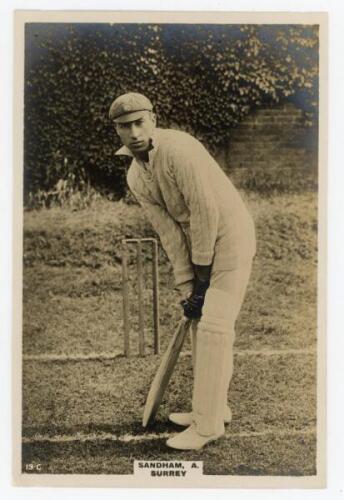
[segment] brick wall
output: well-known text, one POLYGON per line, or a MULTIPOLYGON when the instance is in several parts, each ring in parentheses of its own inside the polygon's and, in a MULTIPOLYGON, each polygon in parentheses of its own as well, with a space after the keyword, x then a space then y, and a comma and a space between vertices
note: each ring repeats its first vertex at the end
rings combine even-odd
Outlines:
POLYGON ((316 131, 304 125, 303 112, 292 104, 288 103, 277 107, 260 109, 247 116, 237 128, 233 129, 229 143, 221 150, 217 156, 219 163, 230 171, 234 169, 258 167, 262 168, 314 168, 317 162, 317 142, 316 131))

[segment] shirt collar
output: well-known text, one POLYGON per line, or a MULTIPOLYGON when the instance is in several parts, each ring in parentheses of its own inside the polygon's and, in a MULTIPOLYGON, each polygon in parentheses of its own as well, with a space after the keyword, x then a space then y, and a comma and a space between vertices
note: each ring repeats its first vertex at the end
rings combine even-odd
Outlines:
MULTIPOLYGON (((153 133, 151 140, 151 143, 153 147, 148 153, 150 163, 153 160, 158 148, 159 144, 159 129, 156 128, 153 133)), ((116 151, 115 155, 123 155, 128 156, 132 158, 135 158, 134 154, 131 151, 128 147, 124 145, 120 149, 116 151)))
POLYGON ((127 146, 123 145, 120 149, 115 152, 115 155, 123 155, 132 157, 134 156, 130 150, 127 146))

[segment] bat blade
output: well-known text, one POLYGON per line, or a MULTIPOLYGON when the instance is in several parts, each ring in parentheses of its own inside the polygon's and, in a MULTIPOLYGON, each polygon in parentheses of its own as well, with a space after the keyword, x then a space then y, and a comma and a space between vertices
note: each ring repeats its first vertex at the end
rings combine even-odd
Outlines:
POLYGON ((177 328, 170 342, 166 351, 163 356, 160 364, 149 390, 145 405, 142 422, 143 427, 147 427, 154 419, 162 400, 164 394, 173 372, 180 353, 188 331, 191 320, 183 317, 179 323, 177 328))

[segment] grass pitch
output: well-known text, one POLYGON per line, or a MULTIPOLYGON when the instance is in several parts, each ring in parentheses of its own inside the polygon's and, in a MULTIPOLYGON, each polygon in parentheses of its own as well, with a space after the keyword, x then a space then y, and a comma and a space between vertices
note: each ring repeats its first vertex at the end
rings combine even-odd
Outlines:
MULTIPOLYGON (((144 432, 141 426, 142 410, 149 386, 160 359, 152 353, 152 316, 150 291, 146 290, 146 358, 139 358, 136 319, 134 254, 131 259, 132 309, 131 358, 102 359, 101 354, 123 351, 120 254, 121 237, 154 235, 137 206, 101 201, 97 206, 72 213, 62 207, 25 213, 23 347, 25 356, 61 355, 59 360, 51 361, 28 359, 24 361, 23 386, 23 471, 27 463, 42 463, 41 473, 132 474, 134 459, 160 460, 203 460, 205 474, 302 476, 315 474, 316 438, 316 312, 317 220, 315 194, 308 193, 261 198, 251 194, 246 200, 255 218, 258 242, 258 250, 247 295, 238 321, 235 348, 235 367, 229 398, 234 420, 227 428, 225 437, 198 452, 176 452, 165 447, 166 436, 180 430, 167 421, 168 412, 191 409, 192 372, 189 341, 184 348, 186 355, 181 357, 153 427, 144 432), (71 355, 93 356, 98 353, 100 359, 70 360, 71 355)), ((173 282, 170 265, 161 251, 160 267, 162 350, 166 348, 181 313, 176 292, 172 292, 173 282)), ((150 254, 144 254, 149 284, 150 254)))

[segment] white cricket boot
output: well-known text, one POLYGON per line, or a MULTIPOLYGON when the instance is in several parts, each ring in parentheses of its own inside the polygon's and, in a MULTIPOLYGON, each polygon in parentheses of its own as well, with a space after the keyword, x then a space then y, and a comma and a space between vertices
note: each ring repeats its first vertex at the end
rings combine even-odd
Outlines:
POLYGON ((214 434, 206 436, 202 435, 197 431, 195 422, 182 432, 167 440, 166 444, 171 448, 175 449, 184 450, 199 450, 207 444, 212 441, 214 441, 222 436, 223 436, 224 432, 220 432, 219 434, 214 434))
POLYGON ((227 396, 228 383, 227 368, 230 344, 230 339, 234 328, 233 315, 230 305, 229 294, 221 290, 209 288, 206 294, 202 318, 199 324, 197 336, 197 359, 193 395, 193 409, 192 413, 193 423, 184 431, 168 440, 167 445, 172 448, 183 450, 198 450, 206 444, 219 438, 224 434, 225 401, 227 396))
MULTIPOLYGON (((183 412, 179 413, 171 413, 169 416, 169 420, 177 425, 186 427, 191 425, 193 421, 193 412, 189 412, 181 413, 183 412)), ((226 425, 230 423, 232 419, 232 414, 231 410, 229 406, 225 406, 224 417, 224 424, 226 425)))

